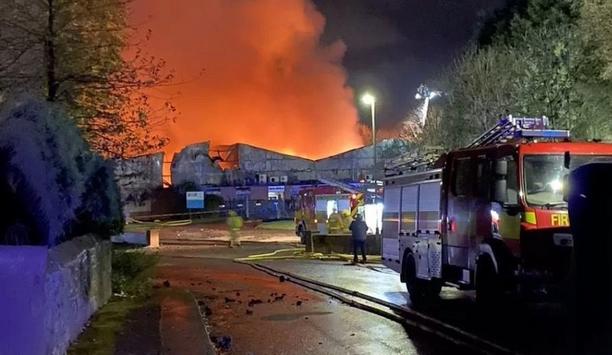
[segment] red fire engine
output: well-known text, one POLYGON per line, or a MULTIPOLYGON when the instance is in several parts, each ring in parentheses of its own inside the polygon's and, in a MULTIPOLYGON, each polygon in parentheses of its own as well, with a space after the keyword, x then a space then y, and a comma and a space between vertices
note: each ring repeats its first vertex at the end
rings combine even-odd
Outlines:
POLYGON ((296 234, 304 239, 307 233, 332 234, 348 232, 348 225, 355 214, 363 208, 364 202, 364 195, 355 189, 325 185, 302 189, 299 196, 295 219, 296 227, 296 234))
POLYGON ((563 199, 564 179, 571 169, 596 160, 612 161, 612 144, 571 142, 568 131, 548 129, 548 118, 509 118, 501 119, 499 124, 465 148, 445 154, 439 158, 431 171, 415 171, 412 163, 406 162, 390 169, 385 180, 383 230, 383 263, 400 273, 401 281, 406 282, 412 301, 423 301, 438 294, 443 284, 455 286, 462 289, 476 289, 477 301, 489 302, 510 291, 535 291, 539 294, 551 294, 561 286, 566 279, 570 268, 573 239, 570 229, 566 203, 563 199))

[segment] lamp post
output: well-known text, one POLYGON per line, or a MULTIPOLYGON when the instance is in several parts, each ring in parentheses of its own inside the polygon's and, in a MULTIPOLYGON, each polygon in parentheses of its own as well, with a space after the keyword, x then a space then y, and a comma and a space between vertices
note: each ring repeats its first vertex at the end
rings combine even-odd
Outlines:
POLYGON ((376 130, 376 121, 375 117, 376 109, 375 111, 376 103, 376 99, 372 94, 367 93, 363 95, 362 100, 363 103, 370 106, 371 108, 372 132, 373 154, 373 179, 376 180, 377 174, 376 175, 377 167, 377 153, 376 130))
MULTIPOLYGON (((376 129, 376 98, 372 95, 367 93, 362 96, 362 101, 365 105, 369 105, 371 108, 372 132, 373 154, 373 169, 372 176, 374 183, 375 189, 377 186, 377 152, 376 129)), ((376 208, 376 195, 375 192, 372 196, 373 203, 376 222, 375 233, 377 236, 380 230, 378 222, 378 212, 376 208)))

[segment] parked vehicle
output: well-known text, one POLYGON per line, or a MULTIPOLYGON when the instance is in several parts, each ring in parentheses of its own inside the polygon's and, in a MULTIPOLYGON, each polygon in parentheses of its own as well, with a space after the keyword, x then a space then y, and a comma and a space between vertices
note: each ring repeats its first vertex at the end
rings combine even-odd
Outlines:
POLYGON ((547 118, 516 118, 508 117, 467 147, 442 155, 430 170, 414 171, 410 163, 390 169, 385 180, 383 230, 383 263, 400 273, 414 302, 421 302, 437 295, 444 284, 464 289, 476 289, 477 301, 490 302, 509 292, 526 292, 530 294, 555 294, 566 279, 570 268, 573 239, 570 229, 566 203, 563 199, 564 180, 571 169, 596 160, 612 160, 612 144, 575 142, 570 141, 568 131, 549 130, 547 118), (569 170, 563 165, 568 154, 572 155, 569 170))

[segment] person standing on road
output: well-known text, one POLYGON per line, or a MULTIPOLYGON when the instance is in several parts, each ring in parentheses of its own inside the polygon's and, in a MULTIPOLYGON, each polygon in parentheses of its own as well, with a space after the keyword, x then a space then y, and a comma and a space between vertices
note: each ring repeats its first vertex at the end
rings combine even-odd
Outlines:
POLYGON ((239 238, 239 233, 243 225, 243 221, 242 217, 238 216, 235 211, 229 211, 226 223, 229 227, 230 235, 229 247, 232 248, 235 246, 241 246, 239 238))
POLYGON ((351 222, 349 228, 351 232, 353 245, 354 256, 353 263, 358 263, 358 248, 360 249, 362 257, 361 263, 364 264, 366 263, 366 256, 365 245, 367 234, 368 226, 363 220, 360 214, 355 214, 355 220, 351 222))

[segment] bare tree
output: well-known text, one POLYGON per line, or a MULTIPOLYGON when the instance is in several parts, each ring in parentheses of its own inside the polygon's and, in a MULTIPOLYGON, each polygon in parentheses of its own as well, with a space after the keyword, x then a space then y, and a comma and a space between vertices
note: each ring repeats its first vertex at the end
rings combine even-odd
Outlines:
POLYGON ((422 134, 422 127, 419 122, 421 117, 421 112, 420 108, 413 108, 407 115, 403 122, 401 123, 401 127, 399 135, 399 138, 411 142, 417 142, 422 134))
POLYGON ((10 95, 27 92, 64 106, 81 130, 92 147, 106 157, 125 158, 159 149, 166 143, 166 139, 156 134, 157 128, 173 117, 175 110, 170 102, 162 102, 158 108, 151 104, 147 91, 156 86, 168 84, 173 76, 165 71, 165 62, 156 58, 147 56, 128 42, 137 31, 128 25, 127 12, 131 0, 34 0, 4 0, 0 6, 0 103, 10 95))

